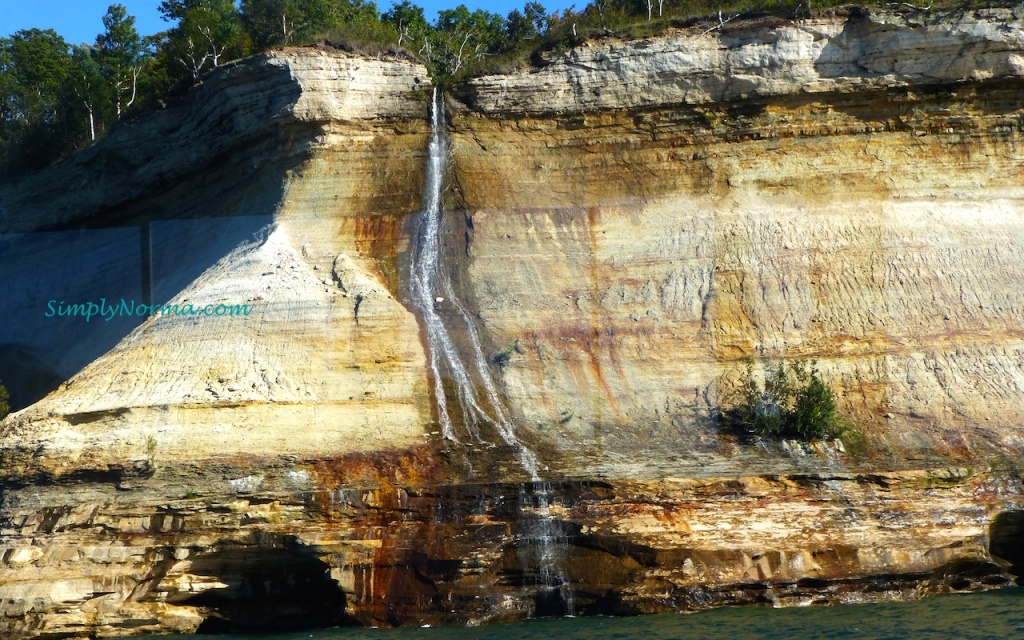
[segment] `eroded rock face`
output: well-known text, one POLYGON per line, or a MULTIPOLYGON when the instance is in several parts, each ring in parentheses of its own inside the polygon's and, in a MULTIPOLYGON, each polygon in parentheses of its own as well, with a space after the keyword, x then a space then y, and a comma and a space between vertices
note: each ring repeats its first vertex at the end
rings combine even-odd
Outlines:
MULTIPOLYGON (((338 624, 391 625, 491 623, 544 614, 634 614, 744 604, 797 605, 888 600, 1008 585, 1005 562, 988 555, 988 523, 1021 502, 1020 482, 964 469, 867 475, 841 474, 691 480, 563 482, 545 488, 558 530, 555 569, 565 585, 556 592, 544 589, 536 559, 544 554, 531 532, 541 486, 512 484, 402 485, 415 479, 401 472, 360 489, 359 465, 423 464, 423 458, 324 461, 318 464, 264 468, 263 487, 229 496, 213 483, 194 493, 166 498, 168 474, 135 483, 130 502, 78 485, 58 500, 77 506, 37 508, 58 498, 48 489, 37 490, 32 500, 7 502, 5 581, 0 585, 6 633, 17 636, 102 635, 195 630, 262 630, 338 624)), ((1020 546, 1019 528, 1002 541, 1020 546)))
POLYGON ((224 68, 191 93, 185 103, 125 126, 71 161, 7 189, 0 227, 29 233, 12 237, 21 242, 62 235, 60 229, 80 225, 75 250, 97 256, 75 264, 90 277, 64 292, 61 273, 34 282, 32 273, 15 270, 8 283, 14 317, 7 337, 43 351, 55 348, 41 326, 59 335, 62 321, 76 344, 110 332, 106 318, 44 318, 47 298, 97 302, 169 305, 178 312, 134 315, 135 330, 119 316, 123 337, 108 353, 98 350, 85 368, 42 401, 8 420, 9 450, 32 451, 31 458, 10 457, 9 474, 21 459, 35 472, 58 475, 72 469, 122 467, 160 455, 168 462, 241 455, 316 454, 417 445, 430 420, 424 356, 415 319, 396 299, 398 220, 417 204, 426 114, 419 87, 427 79, 422 67, 406 62, 365 60, 335 52, 302 50, 262 55, 224 68), (349 292, 331 276, 337 256, 346 256, 349 271, 373 291, 365 295, 349 292), (111 234, 130 236, 117 250, 131 249, 119 264, 103 260, 111 251, 104 243, 111 234), (120 296, 110 290, 111 282, 136 276, 150 283, 120 296), (189 315, 184 310, 217 312, 220 304, 229 308, 225 316, 189 315), (87 180, 91 190, 62 189, 87 180), (41 184, 55 195, 42 201, 41 184), (118 167, 107 180, 106 166, 118 167), (204 258, 209 266, 195 273, 204 258))
MULTIPOLYGON (((263 167, 271 164, 277 172, 297 166, 315 146, 330 141, 323 136, 355 123, 365 145, 374 142, 371 123, 418 121, 426 118, 426 104, 415 95, 430 81, 423 66, 399 60, 382 61, 311 49, 267 53, 223 66, 179 102, 118 126, 102 141, 54 168, 0 188, 0 232, 40 231, 77 225, 118 226, 135 216, 183 218, 189 207, 201 207, 212 218, 221 198, 231 199, 234 210, 247 203, 253 187, 245 184, 263 167)), ((261 174, 262 188, 280 187, 280 181, 261 174)), ((366 147, 357 143, 349 151, 359 153, 366 147)))
MULTIPOLYGON (((404 60, 362 60, 339 52, 296 50, 256 57, 215 73, 182 104, 120 128, 100 144, 50 172, 0 190, 0 229, 32 236, 84 228, 75 286, 90 298, 137 269, 125 293, 178 305, 252 305, 248 315, 217 317, 158 315, 102 334, 114 347, 81 347, 54 370, 88 363, 54 392, 3 422, 0 629, 5 637, 78 637, 346 624, 468 624, 571 612, 631 614, 735 604, 857 602, 1008 585, 1020 572, 1022 488, 1014 462, 1022 447, 1022 263, 1020 21, 1012 11, 988 10, 940 17, 843 12, 797 23, 769 19, 638 42, 592 41, 530 73, 477 79, 454 89, 449 115, 452 149, 442 262, 475 325, 519 439, 536 451, 545 482, 530 481, 515 448, 491 432, 457 445, 438 437, 423 334, 404 300, 428 134, 426 71, 404 60), (864 438, 854 443, 745 442, 722 432, 709 416, 729 399, 747 358, 814 358, 864 438), (92 256, 122 246, 150 247, 119 261, 92 256), (175 251, 202 258, 175 265, 175 251)), ((10 330, 24 348, 41 349, 40 318, 25 316, 10 330)), ((47 284, 26 249, 11 273, 23 283, 47 284)), ((88 345, 98 333, 72 324, 67 344, 88 345)))
POLYGON ((613 38, 587 43, 568 52, 542 54, 542 68, 530 73, 488 76, 468 81, 456 90, 474 110, 488 115, 531 114, 569 115, 603 110, 642 109, 681 104, 709 104, 792 95, 862 92, 883 89, 1018 76, 1024 74, 1022 16, 1017 9, 984 9, 952 15, 917 12, 894 14, 853 7, 797 22, 774 17, 736 22, 713 30, 694 28, 640 41, 623 41, 613 38))
POLYGON ((737 26, 720 34, 690 33, 636 43, 598 42, 555 58, 537 73, 474 79, 460 94, 467 102, 452 109, 455 172, 465 218, 466 282, 496 353, 510 343, 520 346, 501 370, 504 387, 521 422, 573 454, 564 464, 569 474, 593 464, 613 477, 780 469, 791 461, 753 459, 724 445, 712 416, 732 398, 747 356, 770 361, 813 358, 843 398, 843 412, 857 422, 879 464, 901 467, 1016 456, 1020 446, 1024 298, 1019 283, 1022 228, 1019 81, 1020 21, 1010 12, 939 19, 851 14, 793 23, 775 21, 737 26), (937 71, 929 65, 953 52, 957 62, 937 71), (497 103, 510 105, 511 116, 496 113, 497 103), (963 71, 968 61, 978 62, 977 73, 963 71), (884 56, 900 69, 880 68, 884 56))

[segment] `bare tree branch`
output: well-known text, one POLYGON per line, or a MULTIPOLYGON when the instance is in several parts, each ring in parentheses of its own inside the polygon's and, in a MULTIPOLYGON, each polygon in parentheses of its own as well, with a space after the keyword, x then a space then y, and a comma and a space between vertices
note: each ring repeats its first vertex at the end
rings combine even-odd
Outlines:
POLYGON ((705 35, 713 31, 718 30, 722 28, 729 22, 741 16, 743 13, 738 13, 733 15, 726 19, 723 19, 722 13, 720 10, 718 13, 719 20, 719 24, 712 27, 703 32, 701 35, 705 35))

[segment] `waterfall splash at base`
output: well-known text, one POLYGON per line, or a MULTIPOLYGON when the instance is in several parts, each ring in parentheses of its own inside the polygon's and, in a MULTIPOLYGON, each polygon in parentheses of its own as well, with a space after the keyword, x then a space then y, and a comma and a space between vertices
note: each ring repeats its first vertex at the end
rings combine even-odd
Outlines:
POLYGON ((417 236, 411 247, 410 274, 410 299, 423 320, 428 346, 428 357, 442 437, 454 442, 459 441, 446 396, 444 381, 450 379, 468 436, 481 440, 480 426, 487 425, 494 429, 504 443, 515 451, 519 462, 531 479, 531 490, 522 489, 519 507, 532 510, 523 545, 539 549, 538 567, 542 589, 547 595, 556 590, 564 615, 572 615, 574 607, 568 582, 560 572, 558 555, 567 542, 551 515, 550 486, 541 481, 537 456, 517 438, 513 423, 491 376, 473 319, 455 294, 451 281, 440 262, 443 213, 441 201, 449 152, 447 132, 443 119, 444 106, 442 94, 435 88, 432 96, 430 137, 423 202, 417 236), (453 331, 462 331, 467 339, 466 355, 453 340, 453 331), (447 307, 447 325, 439 310, 441 303, 447 307))

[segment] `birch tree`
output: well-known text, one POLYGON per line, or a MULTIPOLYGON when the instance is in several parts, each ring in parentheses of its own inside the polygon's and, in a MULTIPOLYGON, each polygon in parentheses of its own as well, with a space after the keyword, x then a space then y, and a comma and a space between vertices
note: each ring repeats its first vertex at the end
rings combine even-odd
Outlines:
POLYGON ((135 18, 129 15, 124 5, 114 4, 109 6, 107 13, 103 16, 104 32, 98 36, 96 41, 97 59, 100 71, 110 86, 116 116, 119 120, 123 111, 133 105, 138 94, 139 78, 145 66, 147 53, 144 42, 135 27, 135 18))
POLYGON ((106 80, 100 66, 97 62, 93 47, 86 45, 72 47, 72 58, 74 63, 69 74, 69 85, 73 94, 84 111, 86 117, 90 142, 96 141, 98 133, 98 122, 102 117, 100 106, 104 99, 106 80))
POLYGON ((341 19, 341 5, 334 0, 242 0, 241 5, 242 22, 256 46, 262 48, 278 45, 288 45, 300 40, 336 27, 341 19))
POLYGON ((401 46, 419 41, 424 40, 429 29, 423 9, 408 0, 396 3, 386 12, 382 16, 382 21, 391 24, 398 33, 398 45, 401 46))
POLYGON ((504 34, 505 21, 500 15, 478 9, 471 13, 464 4, 453 9, 439 11, 435 26, 435 32, 440 40, 443 58, 439 65, 444 72, 453 75, 459 72, 468 62, 482 57, 500 49, 504 34))
POLYGON ((228 59, 231 48, 239 46, 240 18, 233 0, 163 0, 158 8, 164 19, 178 24, 168 32, 167 46, 169 55, 183 67, 193 81, 197 81, 208 68, 216 68, 228 59))

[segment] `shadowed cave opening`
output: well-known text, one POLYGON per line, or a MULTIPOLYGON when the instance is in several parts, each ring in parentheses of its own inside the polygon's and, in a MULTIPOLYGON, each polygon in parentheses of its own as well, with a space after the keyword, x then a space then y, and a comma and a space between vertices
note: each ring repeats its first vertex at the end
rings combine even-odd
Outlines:
POLYGON ((1010 563, 1009 571, 1014 577, 1016 583, 1020 586, 1024 586, 1024 511, 1001 512, 992 523, 989 530, 989 551, 992 556, 1010 563))
POLYGON ((207 590, 175 602, 205 608, 210 612, 196 632, 202 634, 216 634, 258 632, 275 632, 335 626, 347 626, 358 624, 345 613, 347 598, 337 582, 330 577, 330 568, 310 550, 302 547, 286 548, 259 546, 225 548, 199 557, 193 562, 190 573, 211 578, 227 586, 207 590))

